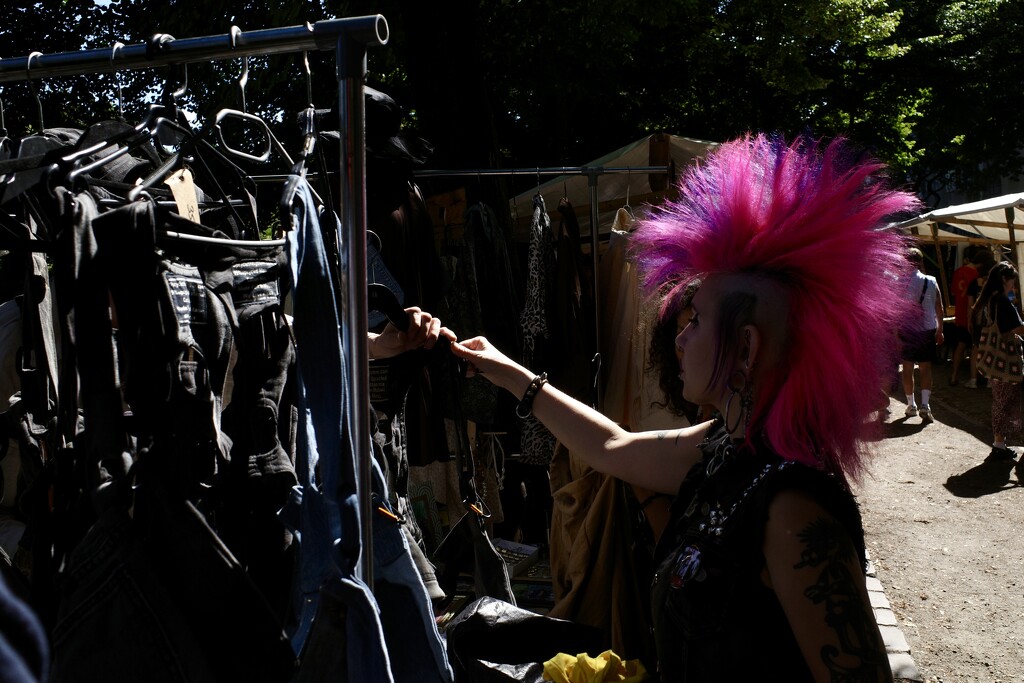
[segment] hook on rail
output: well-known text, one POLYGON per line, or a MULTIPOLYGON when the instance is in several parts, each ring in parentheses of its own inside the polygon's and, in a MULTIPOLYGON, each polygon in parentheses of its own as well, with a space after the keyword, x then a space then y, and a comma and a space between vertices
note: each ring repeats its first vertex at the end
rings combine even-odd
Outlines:
POLYGON ((41 52, 33 51, 28 56, 26 63, 26 80, 37 106, 37 111, 40 130, 40 134, 45 128, 42 104, 36 87, 31 77, 32 60, 43 56, 41 52))
POLYGON ((123 102, 122 87, 120 75, 120 71, 114 67, 114 61, 119 51, 125 47, 125 44, 119 42, 115 42, 111 49, 110 62, 111 66, 114 70, 114 74, 117 87, 118 116, 123 120, 123 102))
MULTIPOLYGON (((245 91, 248 79, 249 65, 249 60, 248 56, 243 56, 242 61, 242 71, 238 78, 236 83, 239 90, 239 99, 240 109, 244 114, 246 111, 246 98, 245 91)), ((232 49, 236 48, 238 44, 237 41, 241 37, 242 31, 238 26, 232 25, 230 29, 230 37, 232 49)))

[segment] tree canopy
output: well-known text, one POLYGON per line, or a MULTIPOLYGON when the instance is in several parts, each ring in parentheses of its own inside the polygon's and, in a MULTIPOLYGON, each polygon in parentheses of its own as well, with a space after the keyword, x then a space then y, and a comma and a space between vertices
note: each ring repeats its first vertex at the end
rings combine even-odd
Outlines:
MULTIPOLYGON (((928 200, 948 189, 981 196, 1022 171, 1021 42, 1009 28, 1024 25, 1023 0, 561 0, 557 2, 510 0, 452 0, 442 3, 402 0, 297 3, 278 0, 168 0, 164 2, 71 0, 14 1, 0 27, 3 57, 142 42, 157 32, 183 37, 226 33, 233 23, 245 30, 299 24, 331 17, 383 13, 391 26, 390 44, 369 53, 369 82, 392 95, 407 111, 406 127, 437 146, 431 165, 453 167, 577 165, 650 132, 665 132, 720 141, 755 130, 829 137, 843 134, 888 162, 928 200)), ((138 113, 174 74, 147 71, 36 82, 47 126, 82 126, 118 112, 117 83, 127 119, 138 113)), ((297 56, 252 60, 247 97, 249 107, 285 129, 306 102, 306 80, 297 56)), ((188 98, 200 115, 235 101, 239 63, 189 66, 188 98)), ((6 84, 1 91, 9 131, 15 135, 39 127, 35 102, 26 84, 6 84)), ((312 56, 315 105, 327 109, 334 99, 332 53, 312 56)))

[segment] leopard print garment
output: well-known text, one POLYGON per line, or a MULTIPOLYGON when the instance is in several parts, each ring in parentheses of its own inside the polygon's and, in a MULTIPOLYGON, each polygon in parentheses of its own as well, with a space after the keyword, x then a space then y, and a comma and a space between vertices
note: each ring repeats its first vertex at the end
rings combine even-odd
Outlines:
POLYGON ((551 276, 554 271, 554 240, 550 221, 543 197, 538 193, 534 198, 534 207, 528 258, 528 276, 525 305, 520 320, 523 331, 523 340, 524 346, 523 361, 529 368, 533 362, 537 338, 549 338, 547 319, 547 302, 551 276))
MULTIPOLYGON (((534 198, 534 205, 528 263, 528 277, 525 306, 520 320, 523 331, 523 361, 528 368, 533 365, 538 339, 549 337, 547 317, 547 302, 554 270, 554 237, 543 197, 538 193, 534 198)), ((524 462, 537 465, 548 465, 554 454, 555 438, 546 427, 531 415, 523 423, 521 435, 521 457, 524 462)))

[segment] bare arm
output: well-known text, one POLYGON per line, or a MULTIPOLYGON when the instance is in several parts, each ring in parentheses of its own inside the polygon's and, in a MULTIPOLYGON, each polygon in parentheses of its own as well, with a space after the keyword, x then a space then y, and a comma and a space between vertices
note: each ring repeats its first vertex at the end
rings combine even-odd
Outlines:
POLYGON ((783 491, 772 502, 766 524, 763 552, 766 559, 766 580, 774 590, 786 614, 800 648, 816 680, 822 683, 843 680, 892 683, 892 673, 867 592, 864 575, 853 542, 843 527, 813 499, 798 491, 783 491))
MULTIPOLYGON (((534 399, 532 412, 568 449, 582 458, 593 468, 652 491, 675 494, 688 470, 701 458, 698 446, 707 428, 707 423, 669 432, 628 432, 602 414, 559 390, 549 383, 544 385, 534 399)), ((479 374, 521 399, 534 377, 532 372, 504 356, 482 336, 451 345, 453 353, 470 362, 469 374, 479 374)))
POLYGON ((935 312, 936 314, 936 344, 942 344, 944 332, 943 329, 943 321, 945 310, 943 305, 942 294, 941 290, 936 286, 935 312))

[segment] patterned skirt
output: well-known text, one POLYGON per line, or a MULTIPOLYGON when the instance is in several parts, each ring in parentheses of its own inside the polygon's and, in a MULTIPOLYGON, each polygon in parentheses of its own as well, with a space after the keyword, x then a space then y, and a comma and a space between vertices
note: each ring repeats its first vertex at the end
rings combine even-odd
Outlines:
POLYGON ((993 433, 1002 437, 1019 432, 1022 427, 1022 409, 1021 384, 1004 382, 996 380, 989 380, 992 393, 992 404, 991 408, 993 433))

